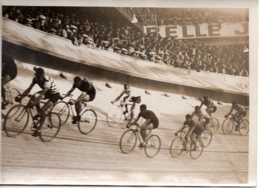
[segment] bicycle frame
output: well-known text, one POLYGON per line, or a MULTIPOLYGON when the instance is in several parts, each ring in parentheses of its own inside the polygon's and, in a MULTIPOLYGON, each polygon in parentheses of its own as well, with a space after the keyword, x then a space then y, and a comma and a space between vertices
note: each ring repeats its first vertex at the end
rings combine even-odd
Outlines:
MULTIPOLYGON (((139 130, 137 129, 139 128, 138 125, 137 126, 138 128, 135 129, 132 129, 135 133, 136 134, 138 139, 141 144, 142 142, 141 130, 139 130)), ((151 136, 152 129, 149 129, 147 134, 146 135, 146 139, 149 138, 150 134, 151 136)), ((143 141, 146 142, 146 141, 147 140, 143 141)), ((130 128, 131 130, 131 127, 130 128)))

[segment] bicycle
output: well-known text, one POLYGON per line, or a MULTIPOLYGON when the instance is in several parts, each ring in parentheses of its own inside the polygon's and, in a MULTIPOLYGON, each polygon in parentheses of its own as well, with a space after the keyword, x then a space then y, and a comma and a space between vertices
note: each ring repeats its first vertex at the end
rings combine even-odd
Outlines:
POLYGON ((185 152, 189 152, 190 156, 192 159, 196 159, 200 157, 203 152, 204 147, 203 145, 203 141, 199 138, 195 138, 196 142, 192 141, 191 137, 189 136, 187 140, 185 138, 188 132, 188 131, 184 129, 184 130, 177 135, 172 141, 170 147, 170 153, 172 158, 175 158, 182 154, 185 150, 185 152))
MULTIPOLYGON (((226 136, 226 134, 231 134, 235 126, 239 126, 237 125, 237 121, 238 121, 234 114, 230 114, 231 116, 232 117, 228 117, 223 121, 222 128, 223 132, 226 136)), ((249 129, 249 121, 246 119, 242 119, 238 129, 239 133, 241 136, 245 136, 248 135, 249 129)))
POLYGON ((133 102, 128 103, 121 101, 119 101, 115 103, 112 103, 112 105, 108 110, 107 114, 106 115, 106 120, 109 126, 112 127, 118 127, 125 128, 125 125, 129 124, 132 120, 134 116, 135 103, 133 102), (125 115, 124 112, 124 106, 126 105, 131 106, 130 110, 125 115))
MULTIPOLYGON (((143 143, 141 141, 142 139, 139 127, 139 124, 135 123, 136 124, 131 125, 122 135, 120 139, 119 145, 122 153, 127 154, 133 151, 137 143, 137 138, 139 141, 139 143, 143 143)), ((156 156, 159 152, 161 147, 161 141, 159 136, 154 134, 152 134, 152 130, 151 128, 148 132, 146 141, 145 142, 144 149, 145 153, 148 158, 152 158, 156 156)))
POLYGON ((217 118, 211 117, 209 122, 208 125, 207 125, 213 135, 214 134, 218 131, 219 126, 219 122, 217 118))
MULTIPOLYGON (((34 107, 35 106, 32 106, 34 99, 34 95, 28 95, 29 99, 28 103, 26 105, 22 104, 21 103, 14 106, 8 111, 4 120, 4 127, 3 127, 5 132, 8 137, 13 137, 13 138, 24 132, 24 131, 29 123, 29 118, 30 116, 32 120, 32 124, 34 128, 39 126, 41 118, 40 115, 37 120, 33 119, 38 115, 34 116, 32 111, 34 107)), ((41 128, 39 136, 42 142, 49 142, 56 137, 59 132, 61 124, 61 122, 60 118, 58 114, 50 111, 48 111, 44 122, 41 128)))
MULTIPOLYGON (((87 108, 87 102, 83 102, 83 107, 80 114, 80 119, 81 120, 77 121, 77 126, 80 132, 81 133, 85 135, 93 131, 96 125, 97 121, 97 115, 95 111, 89 108, 87 108)), ((67 122, 71 112, 74 118, 75 114, 72 108, 73 104, 74 106, 75 101, 76 100, 72 99, 72 95, 69 96, 66 96, 70 98, 69 99, 67 102, 63 100, 61 101, 60 101, 53 106, 52 111, 56 112, 61 118, 61 125, 63 125, 67 122)))

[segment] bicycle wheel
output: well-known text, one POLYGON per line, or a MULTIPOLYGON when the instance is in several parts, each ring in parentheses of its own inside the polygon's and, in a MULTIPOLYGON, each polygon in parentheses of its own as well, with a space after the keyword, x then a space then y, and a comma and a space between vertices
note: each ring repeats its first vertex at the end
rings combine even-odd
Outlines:
POLYGON ((127 154, 131 152, 135 148, 137 141, 137 137, 136 133, 132 130, 126 130, 122 135, 120 139, 119 145, 120 147, 121 152, 127 154))
POLYGON ((44 142, 49 142, 56 137, 60 130, 61 125, 61 121, 60 117, 57 113, 53 112, 51 112, 46 118, 41 128, 41 134, 39 135, 40 139, 44 142))
POLYGON ((160 136, 155 135, 151 135, 147 140, 145 146, 145 153, 148 158, 152 158, 156 156, 159 153, 161 145, 161 141, 159 137, 160 136))
POLYGON ((212 133, 210 129, 204 129, 201 134, 201 139, 203 143, 203 147, 205 148, 206 147, 211 143, 212 139, 212 133))
POLYGON ((222 129, 224 134, 231 134, 232 130, 233 130, 234 124, 233 120, 230 118, 226 118, 228 119, 225 119, 222 125, 222 129))
POLYGON ((124 122, 124 118, 123 114, 122 109, 121 107, 116 105, 112 105, 109 109, 107 113, 106 118, 107 122, 110 127, 118 127, 122 128, 121 127, 124 122))
POLYGON ((61 125, 64 125, 68 120, 70 113, 70 109, 67 103, 63 101, 60 101, 54 105, 51 111, 58 114, 60 117, 61 121, 61 125))
POLYGON ((19 104, 14 106, 13 106, 8 112, 5 117, 4 122, 4 130, 7 136, 12 137, 14 137, 18 135, 24 131, 29 121, 29 113, 25 106, 21 104, 19 104))
POLYGON ((196 142, 191 142, 190 147, 190 155, 192 159, 196 159, 200 157, 203 151, 203 142, 201 140, 197 139, 196 142))
POLYGON ((219 121, 215 118, 211 118, 209 123, 208 126, 208 127, 212 133, 213 134, 215 134, 217 131, 219 127, 219 121))
POLYGON ((184 150, 184 142, 182 138, 183 137, 179 137, 179 136, 175 138, 174 138, 171 144, 170 149, 170 153, 172 158, 175 158, 182 154, 182 153, 184 150))
POLYGON ((6 100, 7 100, 9 104, 13 105, 15 103, 14 98, 15 97, 19 95, 20 95, 20 91, 18 89, 14 88, 9 88, 7 91, 6 96, 6 100))
POLYGON ((97 121, 97 116, 95 111, 91 109, 88 109, 84 111, 81 115, 80 121, 78 123, 78 127, 79 131, 83 134, 87 134, 93 131, 96 125, 97 121))
POLYGON ((248 135, 249 129, 249 121, 245 119, 243 120, 242 121, 239 127, 239 131, 240 135, 244 136, 248 135))

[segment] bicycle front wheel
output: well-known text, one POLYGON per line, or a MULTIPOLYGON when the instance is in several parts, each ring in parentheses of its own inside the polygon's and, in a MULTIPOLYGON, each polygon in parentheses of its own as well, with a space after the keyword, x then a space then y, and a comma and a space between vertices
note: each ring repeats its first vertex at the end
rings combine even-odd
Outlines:
POLYGON ((213 134, 215 134, 217 131, 219 127, 219 121, 215 118, 211 118, 210 123, 209 121, 208 127, 212 133, 213 134))
POLYGON ((178 136, 179 137, 174 138, 171 144, 170 149, 170 153, 172 158, 175 158, 182 154, 182 153, 184 150, 184 143, 183 138, 178 136))
POLYGON ((244 136, 248 135, 249 129, 249 121, 245 119, 243 120, 242 121, 239 127, 239 131, 240 135, 244 136))
POLYGON ((212 139, 212 133, 210 129, 204 129, 201 134, 201 139, 203 143, 203 147, 205 148, 206 147, 211 143, 212 139))
POLYGON ((52 140, 56 137, 60 130, 61 125, 61 121, 60 117, 57 113, 51 112, 46 118, 42 126, 40 132, 41 130, 40 139, 44 142, 50 142, 52 140))
POLYGON ((106 116, 106 120, 109 126, 112 127, 120 127, 120 129, 124 121, 123 118, 124 118, 123 115, 122 109, 121 107, 116 105, 112 105, 109 109, 106 116))
POLYGON ((87 134, 93 131, 96 125, 97 121, 97 116, 95 111, 91 109, 89 109, 85 110, 82 114, 79 122, 78 123, 78 128, 81 133, 86 135, 87 134))
POLYGON ((67 121, 69 117, 70 113, 70 109, 67 103, 63 101, 60 101, 54 105, 51 111, 58 114, 60 117, 61 121, 61 125, 64 125, 67 121))
POLYGON ((123 153, 127 154, 131 152, 135 148, 137 141, 137 137, 136 133, 132 130, 128 130, 124 132, 120 139, 119 145, 122 152, 123 153))
POLYGON ((145 146, 145 153, 147 157, 152 158, 154 157, 159 153, 161 145, 161 141, 159 137, 160 136, 155 135, 151 135, 147 140, 145 146))
POLYGON ((194 142, 192 141, 190 145, 190 155, 192 159, 196 159, 200 157, 203 151, 203 142, 201 140, 197 139, 196 142, 194 142))
POLYGON ((230 118, 226 118, 228 119, 225 119, 222 125, 222 129, 224 134, 231 134, 232 130, 233 130, 234 124, 233 120, 230 118))
POLYGON ((20 104, 13 106, 7 113, 4 120, 4 130, 7 136, 12 137, 14 137, 18 135, 24 131, 29 121, 29 113, 25 106, 21 104, 20 104))

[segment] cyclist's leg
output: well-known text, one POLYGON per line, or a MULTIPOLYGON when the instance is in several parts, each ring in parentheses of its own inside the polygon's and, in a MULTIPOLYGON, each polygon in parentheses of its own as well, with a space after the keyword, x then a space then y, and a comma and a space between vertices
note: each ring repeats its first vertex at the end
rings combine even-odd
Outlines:
POLYGON ((8 75, 3 75, 2 80, 1 90, 2 102, 2 108, 4 108, 6 104, 7 100, 6 102, 6 90, 5 85, 9 82, 11 81, 11 77, 8 75))
POLYGON ((152 129, 153 128, 153 124, 152 124, 150 119, 147 119, 140 127, 140 133, 143 139, 144 144, 145 143, 147 135, 146 131, 149 129, 152 129))
POLYGON ((80 117, 80 115, 82 108, 82 103, 85 102, 89 101, 90 100, 90 96, 85 92, 82 92, 82 93, 75 102, 75 110, 77 114, 78 117, 80 117))

